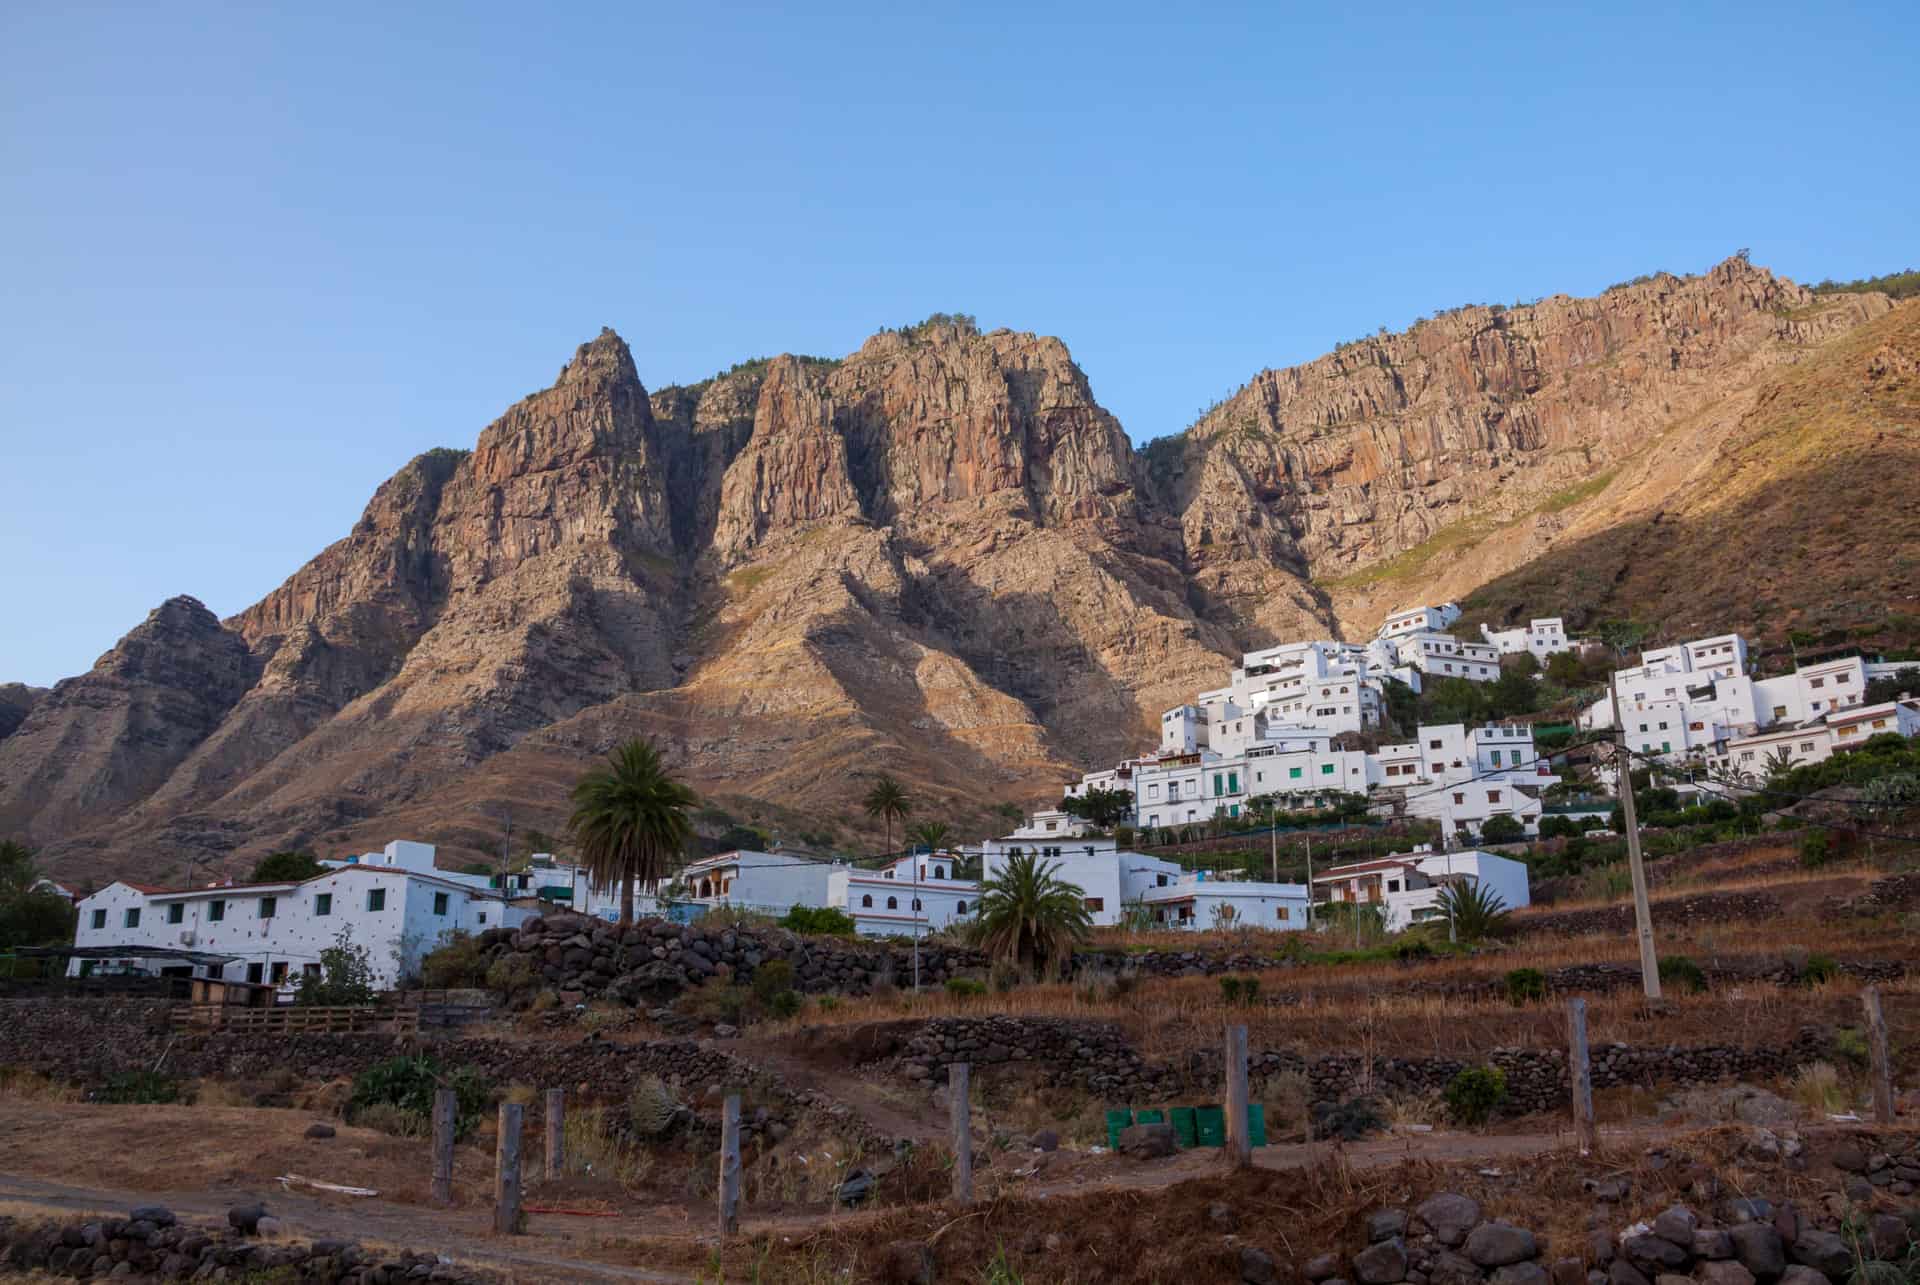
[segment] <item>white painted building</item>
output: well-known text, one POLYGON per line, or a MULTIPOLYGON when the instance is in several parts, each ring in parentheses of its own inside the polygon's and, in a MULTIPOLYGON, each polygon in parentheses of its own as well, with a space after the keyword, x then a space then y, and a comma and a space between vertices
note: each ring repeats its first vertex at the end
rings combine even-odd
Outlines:
POLYGON ((925 935, 968 920, 979 909, 980 883, 954 877, 961 858, 953 852, 930 852, 906 856, 877 871, 834 866, 828 880, 827 904, 850 914, 859 933, 870 936, 925 935))
MULTIPOLYGON (((1636 667, 1616 671, 1613 678, 1629 746, 1636 754, 1678 762, 1689 757, 1724 763, 1730 744, 1768 730, 1805 724, 1860 706, 1864 700, 1868 667, 1856 656, 1809 665, 1775 678, 1755 679, 1748 675, 1748 651, 1743 637, 1729 634, 1647 651, 1636 667)), ((1580 725, 1589 731, 1614 727, 1612 702, 1604 696, 1580 715, 1580 725)))
POLYGON ((1455 603, 1445 603, 1437 606, 1418 606, 1399 609, 1389 614, 1381 624, 1376 636, 1385 639, 1395 639, 1423 633, 1442 631, 1461 617, 1461 608, 1455 603))
MULTIPOLYGON (((1151 888, 1168 886, 1186 873, 1178 863, 1130 851, 1108 850, 1089 853, 1074 848, 1046 862, 1055 878, 1082 888, 1084 902, 1095 925, 1120 924, 1126 903, 1143 900, 1151 888)), ((1010 858, 1008 852, 983 852, 983 874, 985 881, 997 878, 1010 858)))
MULTIPOLYGON (((730 906, 779 915, 796 905, 819 907, 828 905, 827 893, 834 863, 783 853, 737 850, 711 856, 688 864, 676 875, 671 885, 675 898, 706 906, 730 906)), ((657 892, 665 898, 665 886, 657 892)))
POLYGON ((1417 670, 1429 678, 1459 678, 1477 682, 1492 682, 1500 677, 1500 650, 1492 644, 1466 642, 1444 633, 1422 631, 1397 637, 1394 641, 1402 664, 1417 670))
POLYGON ((1555 780, 1548 762, 1536 754, 1531 728, 1523 724, 1496 723, 1470 728, 1462 724, 1420 726, 1416 741, 1382 747, 1376 757, 1383 788, 1375 796, 1375 810, 1438 821, 1444 834, 1477 838, 1487 820, 1504 814, 1517 820, 1528 834, 1536 834, 1542 813, 1541 791, 1555 780))
POLYGON ((1026 852, 1057 859, 1070 854, 1090 856, 1113 853, 1118 845, 1113 837, 1096 833, 1091 823, 1057 809, 1036 811, 1016 829, 1005 836, 987 840, 980 847, 982 855, 1001 856, 1026 852))
POLYGON ((1525 863, 1476 849, 1437 853, 1424 844, 1410 852, 1376 860, 1329 867, 1313 879, 1314 898, 1320 902, 1354 902, 1381 906, 1386 931, 1398 932, 1419 923, 1445 920, 1441 891, 1451 884, 1481 885, 1499 897, 1509 911, 1531 904, 1529 873, 1525 863))
POLYGON ((142 946, 234 956, 236 961, 218 969, 194 967, 191 974, 292 987, 303 973, 320 973, 320 952, 335 945, 344 930, 355 945, 367 948, 377 987, 391 988, 416 968, 421 958, 454 931, 477 932, 499 925, 515 926, 537 911, 503 902, 497 892, 473 885, 477 876, 450 876, 432 869, 432 846, 402 842, 354 862, 329 863, 322 874, 301 882, 220 885, 173 890, 119 880, 77 903, 76 947, 128 947, 128 968, 180 971, 185 965, 147 966, 137 950, 142 946))
POLYGON ((1481 624, 1482 637, 1502 655, 1532 654, 1543 664, 1550 655, 1574 650, 1575 643, 1567 634, 1561 617, 1532 619, 1527 626, 1497 631, 1481 624))
POLYGON ((1304 930, 1308 925, 1308 888, 1303 884, 1221 879, 1202 871, 1188 872, 1144 890, 1140 897, 1154 926, 1198 931, 1247 927, 1283 930, 1304 930))

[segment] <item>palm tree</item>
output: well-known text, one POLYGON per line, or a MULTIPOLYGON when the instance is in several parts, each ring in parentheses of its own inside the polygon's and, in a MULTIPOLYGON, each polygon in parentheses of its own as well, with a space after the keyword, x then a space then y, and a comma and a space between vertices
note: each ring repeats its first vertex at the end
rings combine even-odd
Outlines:
POLYGON ((673 860, 682 854, 692 832, 687 812, 698 802, 694 793, 668 773, 656 748, 648 741, 636 738, 615 749, 607 766, 585 773, 570 794, 575 807, 568 826, 596 890, 621 885, 621 925, 632 923, 635 883, 656 883, 666 876, 673 860))
POLYGON ((1442 889, 1438 901, 1447 915, 1458 940, 1472 942, 1500 935, 1506 930, 1509 911, 1503 898, 1489 887, 1474 881, 1463 880, 1442 889))
MULTIPOLYGON (((910 836, 915 842, 926 846, 930 854, 940 851, 946 843, 950 828, 946 823, 929 821, 915 827, 910 836)), ((913 883, 914 934, 913 955, 913 987, 917 992, 920 982, 920 959, 919 950, 920 920, 919 916, 920 904, 919 879, 921 864, 917 854, 912 857, 914 876, 913 883)))
POLYGON ((889 774, 881 773, 861 803, 868 817, 880 817, 886 826, 886 853, 892 855, 891 839, 892 827, 896 820, 903 820, 912 811, 912 801, 898 781, 889 774))
POLYGON ((1790 749, 1785 746, 1780 746, 1766 755, 1763 766, 1764 775, 1768 785, 1773 783, 1798 765, 1790 749))
POLYGON ((980 946, 993 956, 1014 961, 1029 974, 1043 964, 1064 961, 1075 945, 1087 939, 1092 925, 1082 888, 1057 878, 1058 863, 1042 863, 1036 853, 1010 857, 996 876, 983 882, 978 914, 970 931, 980 946))

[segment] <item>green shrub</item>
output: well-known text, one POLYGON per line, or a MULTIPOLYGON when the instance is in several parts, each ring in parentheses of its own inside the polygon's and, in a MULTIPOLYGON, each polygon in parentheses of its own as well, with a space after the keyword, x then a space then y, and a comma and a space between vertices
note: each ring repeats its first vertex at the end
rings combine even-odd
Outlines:
POLYGON ((823 994, 815 997, 816 1007, 822 1012, 831 1012, 838 1008, 840 1002, 838 996, 831 994, 823 994))
POLYGON ((984 982, 975 979, 956 977, 948 979, 945 983, 945 988, 948 994, 957 998, 971 998, 983 996, 987 993, 988 987, 984 982))
POLYGON ((995 993, 1004 994, 1011 992, 1021 983, 1021 971, 1017 965, 1007 959, 993 963, 990 972, 990 984, 995 993))
POLYGON ((374 973, 368 948, 352 942, 351 927, 342 927, 335 938, 334 944, 319 951, 320 969, 316 972, 303 972, 296 989, 294 1003, 303 1006, 341 1007, 371 1005, 375 999, 374 973))
POLYGON ((164 1104, 179 1101, 181 1094, 181 1082, 177 1079, 152 1071, 133 1071, 109 1075, 94 1096, 97 1101, 119 1104, 164 1104))
POLYGON ((1485 1123, 1506 1097, 1506 1076, 1498 1067, 1483 1066, 1463 1069, 1454 1076, 1445 1089, 1444 1100, 1454 1120, 1462 1124, 1477 1125, 1485 1123))
POLYGON ((792 991, 793 971, 791 963, 782 959, 776 959, 760 964, 752 976, 751 986, 756 999, 765 1004, 770 1004, 777 995, 792 991))
POLYGON ((1504 982, 1507 998, 1511 1004, 1518 1005, 1545 998, 1547 988, 1545 976, 1540 970, 1528 967, 1511 970, 1505 976, 1504 982))
POLYGON ((1821 953, 1810 954, 1801 970, 1799 979, 1802 984, 1809 986, 1826 983, 1834 979, 1839 973, 1838 965, 1831 956, 1821 953))
POLYGON ((421 959, 419 970, 422 985, 430 989, 480 988, 488 985, 489 961, 476 935, 456 930, 443 937, 440 945, 421 959))
POLYGON ((681 1121, 690 1117, 690 1110, 680 1103, 671 1085, 657 1075, 650 1074, 640 1077, 628 1099, 628 1119, 635 1133, 642 1138, 659 1138, 673 1130, 681 1121))
POLYGON ((401 1055, 368 1068, 355 1077, 346 1109, 347 1121, 357 1124, 370 1108, 392 1108, 373 1112, 367 1119, 390 1127, 411 1117, 430 1122, 436 1090, 443 1087, 455 1092, 455 1137, 465 1136, 478 1122, 489 1104, 489 1085, 473 1067, 460 1067, 447 1072, 434 1060, 423 1055, 401 1055))
POLYGON ((1824 830, 1809 830, 1803 834, 1799 847, 1800 862, 1803 866, 1809 868, 1819 868, 1828 864, 1832 858, 1832 847, 1829 836, 1824 830))
POLYGON ((1830 1047, 1834 1060, 1847 1062, 1857 1068, 1865 1068, 1870 1060, 1870 1049, 1866 1036, 1860 1029, 1852 1027, 1840 1027, 1834 1031, 1830 1047))
POLYGON ((1251 1006, 1257 1002, 1261 984, 1259 978, 1252 976, 1221 976, 1219 982, 1223 1001, 1229 1005, 1238 1006, 1251 1006))
POLYGON ((802 996, 796 991, 789 989, 778 992, 767 1003, 767 1009, 772 1016, 779 1018, 791 1018, 800 1011, 803 1001, 802 996))
POLYGON ((736 984, 709 983, 684 992, 676 1006, 683 1014, 712 1022, 739 1026, 751 993, 746 988, 736 984))
POLYGON ((1691 993, 1704 993, 1708 988, 1707 978, 1700 966, 1688 957, 1683 955, 1659 958, 1657 969, 1662 986, 1683 989, 1691 993))
POLYGON ((814 907, 795 905, 778 922, 779 926, 801 935, 825 935, 852 937, 856 935, 856 926, 852 917, 844 911, 833 907, 814 907))
POLYGON ((485 987, 508 999, 516 998, 540 984, 541 977, 528 957, 520 954, 505 954, 486 970, 483 980, 485 987))
POLYGON ((1392 953, 1394 959, 1401 962, 1410 962, 1432 958, 1434 954, 1432 943, 1425 934, 1408 936, 1393 944, 1392 953))

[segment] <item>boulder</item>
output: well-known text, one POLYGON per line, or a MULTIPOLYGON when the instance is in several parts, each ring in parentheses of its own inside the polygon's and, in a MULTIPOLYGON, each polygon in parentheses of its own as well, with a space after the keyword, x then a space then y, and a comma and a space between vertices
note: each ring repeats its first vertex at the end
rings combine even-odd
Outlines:
POLYGON ((1385 1241, 1397 1237, 1402 1237, 1406 1234, 1408 1221, 1405 1211, 1398 1209, 1384 1209, 1373 1212, 1367 1219, 1367 1235, 1370 1243, 1385 1241))
POLYGON ((1868 1165, 1868 1155, 1860 1145, 1852 1141, 1847 1141, 1840 1144, 1833 1153, 1832 1162, 1835 1168, 1848 1173, 1866 1173, 1868 1165))
POLYGON ((1505 1223, 1487 1222, 1475 1227, 1465 1238, 1464 1251, 1467 1257, 1483 1268, 1500 1267, 1534 1257, 1537 1251, 1535 1239, 1531 1231, 1505 1223))
POLYGON ((1778 1285, 1832 1285, 1831 1279, 1825 1274, 1809 1266, 1801 1264, 1795 1264, 1787 1267, 1780 1276, 1778 1285))
POLYGON ((1056 1131, 1049 1129, 1044 1129, 1034 1133, 1030 1139, 1030 1146, 1043 1152, 1052 1152, 1058 1149, 1059 1143, 1059 1136, 1056 1131))
POLYGON ((316 1122, 308 1126, 304 1133, 305 1138, 316 1140, 330 1139, 336 1136, 336 1129, 330 1125, 316 1122))
POLYGON ((1732 1243, 1727 1232, 1722 1229, 1701 1229, 1694 1232, 1691 1248, 1696 1259, 1706 1260, 1727 1260, 1733 1257, 1732 1243))
POLYGON ((1205 1221, 1210 1228, 1224 1234, 1231 1234, 1237 1231, 1238 1225, 1237 1215, 1231 1206, 1223 1202, 1216 1201, 1209 1204, 1205 1212, 1205 1221))
POLYGON ((1778 1277, 1786 1268, 1785 1248, 1780 1235, 1771 1222, 1750 1222, 1737 1225, 1728 1230, 1735 1259, 1757 1278, 1769 1280, 1778 1277))
POLYGON ((1435 1254, 1427 1269, 1429 1285, 1480 1285, 1484 1275, 1479 1266, 1470 1259, 1451 1250, 1442 1250, 1435 1254))
POLYGON ((1501 1266, 1491 1274, 1490 1279, 1493 1285, 1551 1285, 1551 1280, 1547 1271, 1536 1262, 1527 1261, 1501 1266))
POLYGON ((177 1221, 175 1215, 165 1207, 154 1205, 134 1208, 129 1213, 129 1219, 151 1223, 157 1228, 172 1227, 177 1221))
POLYGON ((1408 1259, 1405 1241, 1399 1235, 1370 1245, 1353 1258, 1353 1278, 1361 1285, 1397 1285, 1406 1278, 1408 1259))
POLYGON ((1691 1251, 1694 1234, 1699 1224, 1699 1219, 1693 1211, 1683 1206, 1676 1205, 1669 1208, 1657 1216, 1652 1225, 1653 1235, 1670 1242, 1684 1250, 1691 1251))
POLYGON ((1607 1270, 1608 1285, 1652 1285, 1651 1281, 1639 1269, 1635 1267, 1624 1257, 1616 1257, 1607 1270))
POLYGON ((284 1234, 286 1228, 280 1219, 270 1216, 264 1216, 257 1220, 255 1229, 258 1235, 264 1238, 276 1238, 284 1234))
POLYGON ((1133 1124, 1120 1132, 1118 1149, 1121 1153, 1140 1159, 1172 1156, 1177 1148, 1173 1127, 1164 1123, 1133 1124))
POLYGON ((227 1216, 228 1224, 242 1235, 255 1235, 260 1221, 268 1215, 264 1205, 254 1204, 230 1207, 227 1216))
POLYGON ((1690 1247, 1684 1248, 1665 1238, 1649 1234, 1629 1237, 1622 1241, 1621 1253, 1645 1274, 1654 1275, 1662 1271, 1684 1269, 1690 1258, 1690 1247))
POLYGON ((1242 1285, 1278 1285, 1280 1278, 1274 1259, 1265 1251, 1252 1246, 1243 1246, 1240 1251, 1239 1264, 1242 1285))
POLYGON ((1853 1265, 1853 1255, 1846 1240, 1832 1232, 1808 1229, 1802 1230, 1791 1246, 1788 1257, 1794 1263, 1813 1268, 1829 1277, 1843 1278, 1851 1272, 1853 1265))
POLYGON ((1571 1257, 1555 1259, 1549 1270, 1549 1279, 1552 1285, 1585 1285, 1586 1271, 1582 1259, 1571 1257))
POLYGON ((1749 1270, 1737 1261, 1725 1260, 1715 1260, 1701 1263, 1696 1270, 1697 1279, 1704 1285, 1755 1285, 1755 1278, 1749 1270))
POLYGON ((1415 1214, 1432 1232, 1437 1240, 1448 1246, 1459 1246, 1481 1218, 1480 1206, 1470 1198, 1456 1193, 1442 1192, 1430 1197, 1415 1208, 1415 1214))

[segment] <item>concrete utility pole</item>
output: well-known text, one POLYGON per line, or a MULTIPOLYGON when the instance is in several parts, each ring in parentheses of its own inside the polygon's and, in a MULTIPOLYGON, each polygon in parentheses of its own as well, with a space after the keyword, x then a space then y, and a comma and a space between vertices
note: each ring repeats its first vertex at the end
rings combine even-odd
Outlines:
MULTIPOLYGON (((921 859, 917 852, 912 852, 911 858, 913 870, 912 911, 913 929, 912 984, 916 995, 920 987, 920 909, 921 903, 919 882, 921 866, 921 859)), ((910 851, 918 845, 909 844, 910 851)))
POLYGON ((1309 929, 1313 928, 1314 920, 1314 896, 1312 891, 1313 875, 1313 864, 1311 846, 1311 831, 1306 831, 1305 836, 1306 870, 1307 888, 1306 922, 1309 929))
POLYGON ((1661 999, 1661 990, 1648 895, 1631 779, 1632 761, 1627 742, 1627 731, 1619 703, 1616 676, 1609 678, 1609 690, 1615 727, 1615 750, 1618 790, 1623 810, 1635 911, 1635 919, 1644 994, 1650 1000, 1661 999))

